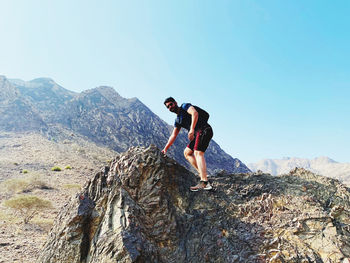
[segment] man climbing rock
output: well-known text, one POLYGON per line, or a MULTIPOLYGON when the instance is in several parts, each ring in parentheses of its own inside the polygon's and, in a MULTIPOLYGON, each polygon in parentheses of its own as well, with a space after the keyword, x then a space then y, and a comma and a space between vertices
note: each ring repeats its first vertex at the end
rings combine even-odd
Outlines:
POLYGON ((177 114, 173 131, 169 138, 167 143, 162 152, 165 154, 174 142, 182 127, 188 130, 188 138, 190 142, 184 150, 184 156, 189 162, 198 172, 200 177, 200 181, 197 185, 190 188, 191 191, 206 190, 211 190, 212 188, 207 178, 207 172, 206 163, 204 155, 210 141, 213 136, 213 132, 211 126, 208 124, 209 114, 202 109, 189 103, 184 103, 179 107, 174 98, 170 97, 164 101, 165 106, 173 113, 177 114))

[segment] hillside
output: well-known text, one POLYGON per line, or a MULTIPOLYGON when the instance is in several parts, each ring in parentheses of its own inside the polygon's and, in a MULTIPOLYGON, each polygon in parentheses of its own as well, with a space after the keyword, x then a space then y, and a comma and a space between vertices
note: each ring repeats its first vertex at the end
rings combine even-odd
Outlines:
POLYGON ((80 189, 86 180, 98 171, 118 154, 107 148, 100 147, 76 135, 69 134, 71 138, 58 142, 48 139, 44 136, 36 133, 10 133, 0 132, 0 165, 1 169, 0 180, 0 263, 14 262, 29 263, 34 262, 57 213, 70 197, 80 189), (33 195, 51 201, 53 208, 47 213, 39 213, 28 225, 23 225, 21 215, 4 206, 4 201, 19 194, 33 195), (55 166, 59 167, 63 170, 59 172, 50 170, 55 166), (23 184, 28 181, 32 185, 26 188, 23 184), (69 165, 70 169, 66 169, 69 165))
POLYGON ((293 158, 273 159, 265 159, 260 161, 256 163, 251 163, 247 165, 251 170, 255 172, 259 170, 274 175, 287 173, 296 167, 304 168, 318 174, 337 179, 350 186, 350 163, 339 163, 327 157, 319 157, 314 159, 293 158))

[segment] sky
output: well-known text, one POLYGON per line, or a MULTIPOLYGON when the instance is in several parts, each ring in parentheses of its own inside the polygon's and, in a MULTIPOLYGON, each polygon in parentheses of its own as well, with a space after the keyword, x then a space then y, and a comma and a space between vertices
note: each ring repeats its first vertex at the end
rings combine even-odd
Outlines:
POLYGON ((336 1, 310 0, 306 1, 248 0, 215 1, 201 0, 178 0, 174 1, 154 0, 124 1, 108 0, 0 0, 0 75, 28 81, 40 77, 49 77, 66 89, 78 92, 104 85, 112 86, 122 96, 128 98, 136 97, 167 123, 173 125, 175 116, 162 105, 165 98, 172 96, 180 103, 189 102, 208 111, 214 132, 214 139, 224 151, 247 164, 268 158, 298 157, 311 159, 321 156, 328 156, 336 161, 350 163, 350 105, 348 101, 350 97, 350 0, 336 1))

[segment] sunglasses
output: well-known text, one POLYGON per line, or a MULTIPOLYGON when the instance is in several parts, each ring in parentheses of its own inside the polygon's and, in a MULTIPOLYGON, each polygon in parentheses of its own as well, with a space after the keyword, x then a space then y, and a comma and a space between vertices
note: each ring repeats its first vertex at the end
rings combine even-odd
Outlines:
POLYGON ((168 109, 174 105, 174 104, 175 103, 171 102, 166 106, 168 109))

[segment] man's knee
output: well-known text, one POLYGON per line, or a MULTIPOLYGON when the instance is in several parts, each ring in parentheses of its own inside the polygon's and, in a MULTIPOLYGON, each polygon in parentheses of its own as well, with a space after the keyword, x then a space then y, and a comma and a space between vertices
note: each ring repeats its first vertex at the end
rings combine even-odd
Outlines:
POLYGON ((194 153, 194 154, 196 157, 199 156, 204 156, 204 152, 195 150, 194 153))
POLYGON ((194 155, 193 154, 193 152, 190 148, 186 148, 184 151, 184 155, 186 159, 190 156, 194 155))

